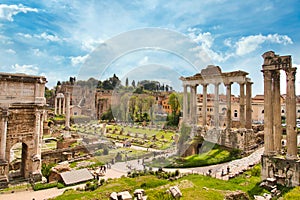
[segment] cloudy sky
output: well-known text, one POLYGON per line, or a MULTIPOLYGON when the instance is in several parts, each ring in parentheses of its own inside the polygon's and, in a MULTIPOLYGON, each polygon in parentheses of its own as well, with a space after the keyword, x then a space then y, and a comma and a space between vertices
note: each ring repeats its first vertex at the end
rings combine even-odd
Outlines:
MULTIPOLYGON (((296 0, 264 0, 238 1, 220 0, 170 1, 156 0, 134 1, 86 0, 82 1, 70 0, 40 0, 12 1, 2 0, 0 4, 0 72, 15 72, 46 76, 48 81, 47 87, 53 87, 58 80, 68 80, 70 76, 82 77, 87 76, 104 79, 115 73, 123 79, 127 76, 133 79, 144 78, 160 80, 168 84, 177 85, 178 76, 189 76, 198 72, 209 64, 219 65, 223 71, 242 70, 247 71, 253 82, 253 95, 263 93, 261 66, 263 61, 261 56, 264 52, 272 50, 281 55, 292 55, 294 66, 299 67, 299 72, 297 76, 297 93, 300 94, 300 55, 300 2, 296 0)), ((282 82, 282 93, 286 91, 282 82)), ((285 82, 284 74, 282 74, 283 82, 285 82)))

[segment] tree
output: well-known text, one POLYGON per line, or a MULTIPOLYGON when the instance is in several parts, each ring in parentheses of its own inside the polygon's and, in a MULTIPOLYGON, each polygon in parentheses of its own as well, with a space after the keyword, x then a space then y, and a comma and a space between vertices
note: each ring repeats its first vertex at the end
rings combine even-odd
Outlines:
POLYGON ((127 115, 128 115, 129 105, 129 100, 130 98, 128 94, 126 92, 121 98, 121 106, 122 114, 125 114, 123 115, 122 115, 122 119, 126 121, 128 120, 127 115))
POLYGON ((125 83, 125 85, 127 88, 129 83, 128 82, 128 77, 127 77, 125 83))
POLYGON ((135 88, 136 87, 135 80, 133 80, 132 83, 132 87, 135 88))
POLYGON ((47 180, 48 183, 49 181, 49 175, 50 177, 52 167, 56 166, 55 165, 54 163, 51 163, 47 165, 48 164, 43 163, 42 165, 42 169, 41 170, 42 174, 47 180))
POLYGON ((131 96, 129 102, 129 112, 132 119, 133 121, 134 119, 135 110, 137 99, 137 97, 135 96, 131 96))
POLYGON ((179 97, 176 93, 172 93, 171 95, 170 93, 169 100, 168 104, 171 106, 172 113, 171 116, 169 120, 169 124, 172 125, 173 125, 177 126, 179 121, 180 112, 180 108, 179 97))

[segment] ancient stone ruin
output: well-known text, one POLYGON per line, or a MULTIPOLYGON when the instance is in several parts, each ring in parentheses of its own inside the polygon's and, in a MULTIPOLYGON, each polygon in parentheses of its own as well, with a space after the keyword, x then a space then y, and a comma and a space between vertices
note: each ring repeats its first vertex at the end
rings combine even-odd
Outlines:
POLYGON ((251 103, 252 87, 251 79, 247 77, 248 73, 243 71, 223 72, 219 66, 210 65, 206 68, 201 70, 201 72, 189 77, 181 77, 180 80, 182 81, 184 90, 183 95, 183 123, 187 124, 193 127, 194 130, 201 128, 201 135, 203 135, 205 140, 233 148, 237 148, 246 151, 250 150, 256 144, 253 130, 252 129, 252 107, 251 103), (233 126, 232 100, 231 87, 233 83, 238 83, 240 89, 239 106, 239 120, 236 126, 234 127, 233 126), (208 94, 207 90, 209 84, 214 85, 213 104, 213 108, 208 108, 208 94), (226 98, 224 102, 220 100, 219 87, 222 83, 226 88, 226 98), (202 105, 197 107, 197 87, 201 85, 202 87, 202 105), (208 111, 210 109, 214 111, 208 116, 208 111), (190 88, 190 98, 188 98, 188 88, 190 88), (201 110, 201 111, 197 116, 197 110, 201 110), (221 106, 223 110, 219 110, 221 106), (222 111, 225 115, 221 115, 222 111))
POLYGON ((8 186, 8 182, 16 176, 24 178, 33 181, 41 180, 41 144, 43 133, 43 122, 46 116, 45 107, 46 101, 44 97, 46 78, 42 76, 31 76, 23 74, 16 74, 0 73, 0 115, 1 119, 0 134, 0 187, 3 188, 8 186), (9 165, 12 160, 11 149, 17 144, 21 145, 21 164, 18 172, 10 173, 9 165))
POLYGON ((276 179, 277 183, 290 187, 291 186, 296 186, 300 184, 300 161, 298 157, 297 146, 296 112, 295 80, 296 71, 297 67, 292 67, 292 60, 290 55, 284 56, 276 55, 272 50, 263 54, 264 62, 262 66, 262 70, 264 77, 264 94, 265 98, 264 105, 264 145, 265 149, 262 158, 262 168, 261 175, 263 180, 272 178, 276 179), (280 70, 285 71, 286 75, 286 119, 286 134, 287 138, 286 151, 282 149, 282 140, 281 119, 280 110, 281 112, 280 97, 280 70))

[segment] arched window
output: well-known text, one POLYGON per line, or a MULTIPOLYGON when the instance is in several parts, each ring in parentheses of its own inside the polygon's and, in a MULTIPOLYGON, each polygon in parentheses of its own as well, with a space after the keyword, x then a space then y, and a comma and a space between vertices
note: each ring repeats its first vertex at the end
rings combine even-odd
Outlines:
POLYGON ((264 113, 264 110, 262 110, 262 113, 264 113))
POLYGON ((234 117, 238 117, 238 111, 236 110, 234 110, 234 117))

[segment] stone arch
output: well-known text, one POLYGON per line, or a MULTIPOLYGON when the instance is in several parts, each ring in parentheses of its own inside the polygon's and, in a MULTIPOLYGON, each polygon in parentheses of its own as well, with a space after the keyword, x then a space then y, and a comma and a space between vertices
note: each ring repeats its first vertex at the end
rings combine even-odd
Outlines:
POLYGON ((9 174, 10 178, 19 177, 24 177, 24 178, 28 176, 26 173, 28 171, 27 166, 29 162, 29 150, 28 145, 24 142, 20 141, 22 142, 17 142, 13 144, 8 147, 10 151, 9 155, 7 158, 9 162, 9 174), (21 161, 20 159, 20 164, 16 163, 13 163, 15 159, 14 157, 12 158, 11 150, 12 150, 17 146, 15 145, 20 145, 21 147, 21 152, 17 152, 21 154, 20 155, 21 161))

